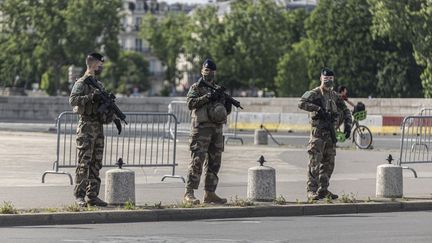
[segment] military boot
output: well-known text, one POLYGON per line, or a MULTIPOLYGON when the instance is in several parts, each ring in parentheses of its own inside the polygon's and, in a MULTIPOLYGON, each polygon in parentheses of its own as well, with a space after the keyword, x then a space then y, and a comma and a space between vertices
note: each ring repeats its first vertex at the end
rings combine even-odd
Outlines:
POLYGON ((92 198, 88 198, 87 203, 87 204, 91 206, 95 206, 106 207, 108 204, 104 201, 97 197, 90 197, 92 198))
POLYGON ((187 203, 198 204, 201 202, 196 198, 195 198, 194 194, 194 190, 192 189, 186 189, 186 190, 183 201, 185 202, 183 203, 187 203))
POLYGON ((87 203, 86 202, 84 199, 84 197, 76 197, 75 202, 81 207, 85 207, 87 203))
POLYGON ((205 191, 204 199, 204 203, 208 203, 223 204, 227 203, 227 199, 223 198, 221 198, 214 192, 205 191))
POLYGON ((333 193, 327 190, 325 191, 323 191, 318 194, 320 199, 327 198, 329 198, 333 200, 338 198, 338 195, 337 194, 333 194, 333 193))
POLYGON ((319 196, 316 192, 310 191, 309 192, 308 190, 307 195, 308 200, 319 200, 319 196))

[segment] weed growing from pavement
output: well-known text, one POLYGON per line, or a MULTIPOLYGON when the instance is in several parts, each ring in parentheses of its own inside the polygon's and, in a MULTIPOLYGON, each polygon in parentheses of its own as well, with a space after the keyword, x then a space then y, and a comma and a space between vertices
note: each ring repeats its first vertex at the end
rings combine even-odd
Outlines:
POLYGON ((34 213, 32 214, 36 213, 40 213, 42 211, 36 208, 32 208, 27 210, 26 209, 25 213, 34 213))
POLYGON ((327 204, 329 204, 333 203, 333 202, 330 196, 328 196, 324 198, 324 202, 327 204))
POLYGON ((123 207, 124 209, 129 210, 135 210, 136 208, 135 203, 129 200, 127 201, 126 201, 123 207))
POLYGON ((241 199, 236 195, 234 199, 232 198, 230 198, 230 200, 229 205, 234 206, 242 207, 253 206, 254 204, 255 203, 249 200, 241 199))
POLYGON ((18 210, 16 209, 12 203, 13 202, 7 201, 9 202, 4 201, 2 205, 0 205, 0 214, 18 214, 18 210))
POLYGON ((343 193, 338 200, 339 202, 344 203, 356 203, 357 201, 357 199, 356 199, 354 194, 353 193, 347 194, 343 193))
POLYGON ((154 203, 153 207, 156 209, 162 209, 165 207, 163 206, 161 201, 157 202, 159 203, 154 203))
POLYGON ((314 200, 310 198, 308 198, 308 200, 304 203, 307 204, 315 204, 319 201, 315 200, 314 200))
POLYGON ((52 213, 57 212, 60 210, 57 208, 45 208, 44 211, 47 212, 52 213))
POLYGON ((396 198, 392 197, 391 200, 391 202, 395 202, 396 200, 396 198))
POLYGON ((280 196, 276 198, 273 202, 278 205, 283 205, 287 204, 287 202, 285 198, 281 195, 280 196))
POLYGON ((78 212, 82 211, 83 208, 76 203, 75 203, 68 205, 63 208, 65 210, 63 211, 70 212, 78 212))

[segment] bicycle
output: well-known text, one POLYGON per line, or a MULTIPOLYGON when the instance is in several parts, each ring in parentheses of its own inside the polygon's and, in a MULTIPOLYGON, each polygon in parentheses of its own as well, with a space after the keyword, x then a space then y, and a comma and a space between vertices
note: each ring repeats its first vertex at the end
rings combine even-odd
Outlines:
MULTIPOLYGON (((373 138, 372 134, 370 130, 367 126, 359 124, 359 121, 366 119, 367 113, 365 110, 363 111, 359 111, 354 113, 353 116, 353 123, 352 142, 354 142, 357 147, 361 149, 368 149, 370 148, 372 144, 373 138)), ((336 135, 338 142, 343 142, 346 140, 345 135, 343 132, 338 129, 336 133, 336 135)))

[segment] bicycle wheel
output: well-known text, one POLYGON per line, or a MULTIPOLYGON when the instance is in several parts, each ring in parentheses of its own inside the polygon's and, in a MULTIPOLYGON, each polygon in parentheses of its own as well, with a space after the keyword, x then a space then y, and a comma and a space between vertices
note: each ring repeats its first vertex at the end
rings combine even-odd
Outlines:
POLYGON ((372 134, 369 128, 363 125, 360 125, 356 127, 353 133, 353 138, 354 142, 358 148, 363 149, 367 149, 372 145, 372 141, 373 139, 372 134))

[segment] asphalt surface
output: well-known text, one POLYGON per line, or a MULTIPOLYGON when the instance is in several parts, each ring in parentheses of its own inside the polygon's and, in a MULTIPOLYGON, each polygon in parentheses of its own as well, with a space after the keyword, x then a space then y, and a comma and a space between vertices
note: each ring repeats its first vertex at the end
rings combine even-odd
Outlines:
POLYGON ((432 234, 430 227, 432 223, 432 211, 420 211, 418 212, 382 213, 370 214, 357 214, 287 217, 272 217, 204 220, 173 222, 158 222, 115 224, 90 224, 76 225, 17 227, 0 228, 0 233, 2 237, 2 242, 149 242, 155 243, 188 242, 194 243, 229 242, 261 242, 265 243, 272 242, 333 242, 337 243, 354 242, 432 242, 432 234))
MULTIPOLYGON (((1 157, 0 170, 0 202, 9 201, 19 208, 37 208, 60 207, 72 204, 74 200, 72 194, 73 186, 69 185, 69 179, 64 175, 47 175, 45 184, 41 183, 42 174, 46 171, 52 169, 52 164, 55 159, 56 137, 55 133, 14 132, 0 131, 0 153, 1 157)), ((306 170, 308 157, 304 146, 257 146, 249 144, 245 145, 227 145, 223 154, 222 168, 219 175, 220 181, 217 191, 220 195, 232 200, 237 197, 246 199, 248 173, 248 169, 258 165, 257 160, 262 154, 268 162, 266 164, 276 169, 276 192, 277 196, 281 195, 289 201, 306 200, 305 188, 306 182, 306 170)), ((330 190, 335 193, 349 195, 359 199, 375 198, 375 188, 376 166, 387 162, 385 160, 390 153, 396 158, 399 150, 392 150, 376 148, 372 150, 358 150, 351 146, 339 148, 337 152, 335 170, 331 180, 330 190)), ((177 179, 167 179, 161 183, 162 176, 172 173, 169 168, 149 167, 151 168, 129 168, 136 172, 136 201, 138 205, 161 203, 166 204, 174 204, 181 201, 184 191, 184 183, 177 179)), ((410 171, 404 171, 404 193, 405 197, 422 198, 431 198, 430 184, 432 186, 432 166, 428 164, 420 164, 415 166, 420 178, 415 179, 410 171)), ((179 141, 177 149, 177 160, 176 175, 185 176, 190 158, 190 154, 187 142, 179 141)), ((102 185, 100 197, 104 199, 104 184, 105 172, 111 168, 107 167, 101 170, 102 185)), ((203 191, 202 186, 196 191, 196 195, 202 199, 203 191)), ((60 168, 74 176, 74 168, 60 168)))

